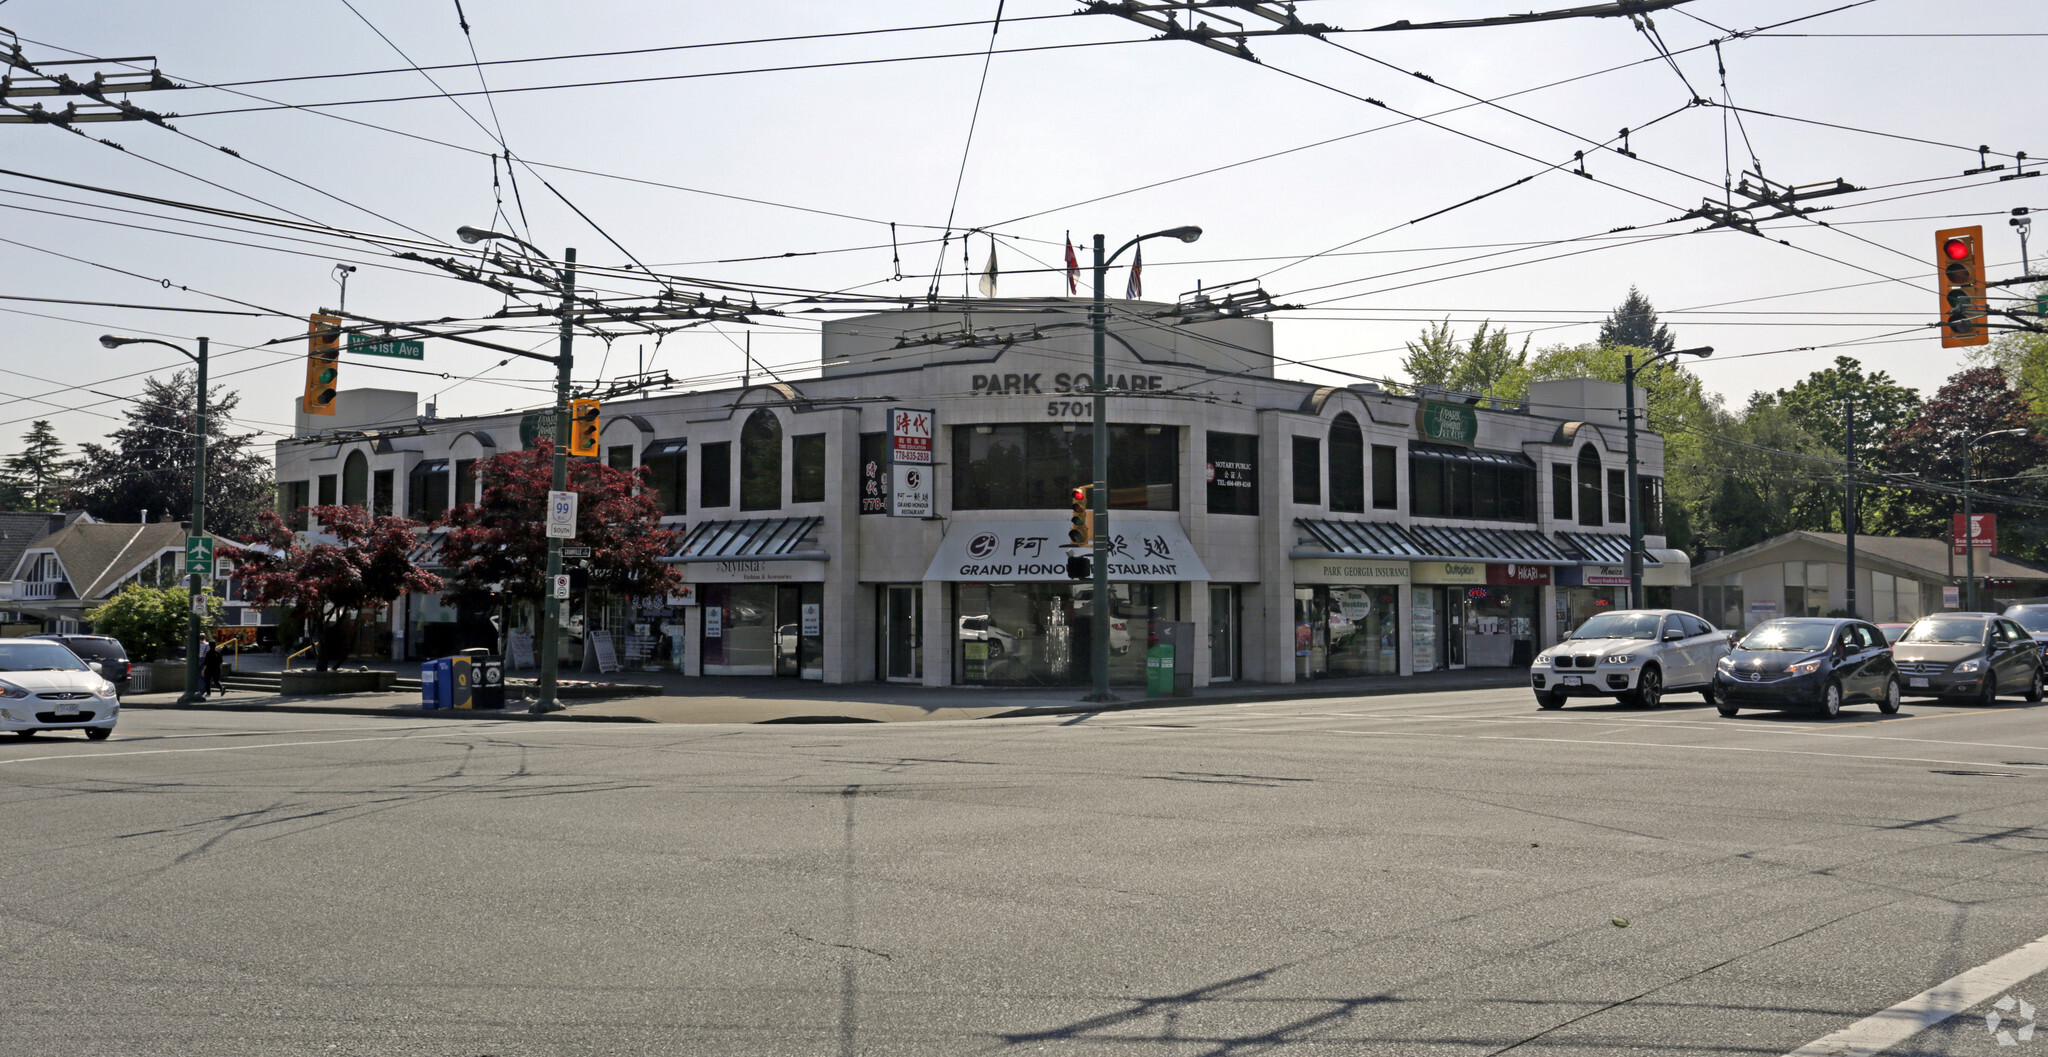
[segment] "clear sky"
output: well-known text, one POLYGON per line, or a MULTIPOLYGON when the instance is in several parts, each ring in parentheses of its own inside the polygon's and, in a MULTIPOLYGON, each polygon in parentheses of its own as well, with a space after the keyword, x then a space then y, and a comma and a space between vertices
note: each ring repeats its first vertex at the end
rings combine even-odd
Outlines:
MULTIPOLYGON (((1933 231, 1983 223, 1996 275, 2020 273, 2012 207, 2048 207, 2048 180, 2009 180, 2016 152, 2048 156, 2031 62, 2048 30, 2039 0, 1690 0, 1638 27, 1625 18, 1583 18, 1496 27, 1249 38, 1257 64, 1058 0, 786 0, 548 3, 524 0, 313 0, 172 5, 150 0, 0 0, 0 19, 30 61, 144 57, 188 89, 134 93, 133 104, 177 116, 170 130, 139 122, 78 125, 92 139, 47 126, 0 124, 0 170, 451 247, 457 225, 497 226, 603 267, 639 262, 689 291, 727 286, 921 297, 936 266, 944 294, 968 294, 995 241, 1002 296, 1063 294, 1062 246, 1198 223, 1202 241, 1146 244, 1146 297, 1250 280, 1299 310, 1276 315, 1283 374, 1328 383, 1398 375, 1402 342, 1446 316, 1465 335, 1486 319, 1542 345, 1585 342, 1635 284, 1684 344, 1718 349, 1698 372, 1733 404, 1851 355, 1929 393, 1963 361, 1934 337, 1933 231), (1779 185, 1854 185, 1808 218, 1771 221, 1761 238, 1678 218, 1756 170, 1779 185), (1981 143, 2005 169, 1975 177, 1981 143)), ((339 301, 334 264, 353 263, 347 308, 382 319, 476 317, 503 307, 503 296, 391 257, 390 246, 196 213, 0 174, 0 295, 299 315, 339 301)), ((215 377, 242 391, 244 425, 273 437, 290 424, 304 350, 302 321, 0 299, 0 453, 38 417, 72 444, 100 437, 145 376, 183 363, 163 347, 99 348, 100 333, 213 338, 215 377)), ((653 367, 710 388, 738 374, 742 347, 789 378, 817 361, 815 312, 647 338, 579 339, 579 383, 653 367)), ((348 358, 342 384, 417 390, 452 415, 546 404, 549 367, 435 340, 423 365, 348 358)), ((1304 0, 1300 17, 1345 29, 1529 12, 1528 0, 1304 0)), ((485 338, 550 351, 553 338, 539 329, 485 338)), ((645 293, 648 285, 601 278, 599 290, 645 293)))

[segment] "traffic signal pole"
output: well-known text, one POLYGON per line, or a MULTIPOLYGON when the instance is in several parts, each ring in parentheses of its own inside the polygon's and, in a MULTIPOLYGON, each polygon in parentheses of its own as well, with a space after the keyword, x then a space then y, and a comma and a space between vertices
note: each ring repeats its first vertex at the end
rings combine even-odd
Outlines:
MULTIPOLYGON (((561 288, 559 350, 557 355, 556 404, 553 419, 554 446, 551 490, 559 492, 567 490, 567 464, 570 429, 569 415, 571 394, 574 280, 577 253, 574 247, 566 249, 559 278, 561 288)), ((540 632, 540 670, 535 701, 529 710, 536 713, 550 712, 562 709, 557 699, 560 650, 561 599, 556 596, 555 585, 562 569, 562 539, 551 535, 547 539, 546 569, 543 584, 543 617, 540 632)))

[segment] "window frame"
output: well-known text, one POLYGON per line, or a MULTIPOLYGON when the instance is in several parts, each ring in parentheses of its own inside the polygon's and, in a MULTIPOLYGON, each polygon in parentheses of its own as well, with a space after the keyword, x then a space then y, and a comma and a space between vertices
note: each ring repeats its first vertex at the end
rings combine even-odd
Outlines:
POLYGON ((1323 501, 1321 437, 1295 434, 1291 441, 1291 469, 1293 502, 1298 505, 1321 506, 1323 501))

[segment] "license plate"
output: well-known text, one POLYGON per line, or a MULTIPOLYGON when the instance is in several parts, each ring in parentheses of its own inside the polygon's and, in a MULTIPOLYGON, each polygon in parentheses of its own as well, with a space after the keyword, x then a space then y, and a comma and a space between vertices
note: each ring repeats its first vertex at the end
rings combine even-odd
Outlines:
POLYGON ((1912 677, 1909 681, 1910 687, 1921 688, 1926 688, 1930 686, 1930 682, 1928 678, 1924 677, 1912 677))
POLYGON ((56 714, 61 717, 72 716, 77 716, 79 709, 75 703, 61 703, 56 706, 56 714))
POLYGON ((1582 686, 1581 677, 1575 675, 1573 676, 1566 676, 1562 677, 1562 685, 1571 686, 1582 686))

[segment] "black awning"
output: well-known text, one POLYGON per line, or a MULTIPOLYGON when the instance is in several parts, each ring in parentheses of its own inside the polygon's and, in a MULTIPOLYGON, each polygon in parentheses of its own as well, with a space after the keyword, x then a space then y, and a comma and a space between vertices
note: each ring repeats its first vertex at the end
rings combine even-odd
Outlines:
MULTIPOLYGON (((1577 533, 1559 532, 1557 536, 1562 549, 1569 555, 1586 564, 1617 566, 1628 564, 1628 537, 1602 533, 1577 533)), ((1643 559, 1646 567, 1662 564, 1645 550, 1643 559)))
POLYGON ((798 554, 811 559, 822 558, 813 547, 805 547, 806 539, 822 522, 822 517, 802 517, 713 521, 702 522, 689 531, 669 561, 686 562, 787 558, 798 554))
POLYGON ((423 461, 417 464, 409 471, 411 475, 424 475, 438 473, 445 473, 449 470, 450 462, 444 459, 423 461))
POLYGON ((1360 557, 1408 560, 1425 555, 1418 543, 1398 526, 1390 523, 1313 519, 1297 519, 1296 525, 1310 537, 1304 543, 1311 543, 1333 554, 1354 555, 1360 557))
POLYGON ((1543 564, 1578 564, 1577 560, 1566 554, 1542 533, 1532 529, 1511 529, 1421 526, 1410 525, 1407 531, 1430 556, 1462 560, 1543 564))
POLYGON ((1533 470, 1536 466, 1533 460, 1521 453, 1492 451, 1434 444, 1416 441, 1410 441, 1409 450, 1412 457, 1478 465, 1514 467, 1533 470))
POLYGON ((651 442, 643 448, 641 455, 642 461, 653 458, 686 454, 690 442, 684 438, 658 440, 651 442))

